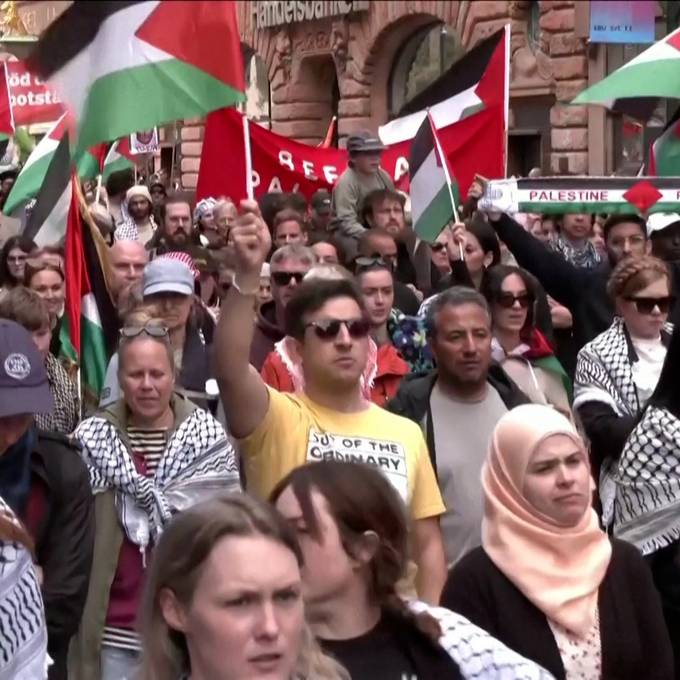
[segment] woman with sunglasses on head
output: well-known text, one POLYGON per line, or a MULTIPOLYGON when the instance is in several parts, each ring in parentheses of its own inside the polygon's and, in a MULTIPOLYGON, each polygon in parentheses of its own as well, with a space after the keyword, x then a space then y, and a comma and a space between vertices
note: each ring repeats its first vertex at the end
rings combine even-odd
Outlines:
POLYGON ((612 474, 625 442, 638 420, 659 379, 670 338, 670 328, 665 325, 674 299, 671 293, 671 277, 668 267, 663 261, 651 256, 622 259, 611 273, 606 289, 615 306, 616 315, 610 328, 587 344, 579 351, 574 386, 574 411, 578 416, 589 439, 593 468, 600 482, 599 489, 606 525, 611 521, 612 505, 614 492, 612 474))
POLYGON ((481 475, 485 503, 481 546, 468 553, 451 571, 442 596, 442 604, 462 614, 517 652, 541 665, 558 680, 639 680, 673 680, 672 652, 658 597, 648 568, 638 550, 623 541, 611 540, 601 528, 591 504, 593 485, 586 446, 571 422, 553 408, 532 404, 517 407, 502 416, 495 428, 481 475))
POLYGON ((325 461, 300 466, 282 480, 272 492, 270 499, 297 534, 304 562, 302 570, 302 590, 308 622, 323 649, 347 668, 353 680, 399 680, 406 678, 454 680, 458 678, 513 679, 548 678, 538 667, 509 650, 464 618, 444 609, 406 600, 400 592, 408 588, 409 536, 405 507, 394 489, 381 471, 356 463, 325 461))
POLYGON ((302 557, 293 531, 271 507, 244 495, 225 495, 196 505, 178 515, 165 530, 157 546, 147 582, 141 623, 143 651, 142 667, 138 680, 291 680, 350 680, 345 670, 322 652, 305 624, 301 579, 302 557))
POLYGON ((79 632, 74 640, 72 670, 74 678, 85 680, 132 680, 138 667, 140 646, 135 627, 146 569, 155 543, 172 515, 201 500, 240 487, 236 456, 223 428, 211 415, 174 391, 175 375, 173 351, 164 322, 142 313, 132 313, 122 329, 118 351, 118 375, 123 398, 81 422, 75 432, 90 474, 90 481, 94 495, 97 529, 89 590, 79 632))
POLYGON ((0 253, 0 289, 8 289, 18 285, 22 285, 24 280, 24 274, 26 262, 32 252, 37 250, 37 246, 32 240, 20 235, 8 238, 4 244, 0 253))
POLYGON ((570 382, 564 370, 554 354, 552 347, 533 323, 535 294, 532 278, 522 268, 503 265, 497 265, 488 270, 482 283, 481 292, 489 303, 492 320, 492 357, 514 381, 533 403, 550 404, 571 418, 569 398, 570 382))

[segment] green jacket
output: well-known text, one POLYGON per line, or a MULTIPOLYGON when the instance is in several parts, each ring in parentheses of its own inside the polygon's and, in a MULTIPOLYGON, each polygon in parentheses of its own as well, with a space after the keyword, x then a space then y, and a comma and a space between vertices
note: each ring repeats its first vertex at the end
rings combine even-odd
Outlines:
MULTIPOLYGON (((69 680, 101 680, 101 668, 100 664, 101 642, 107 614, 110 589, 114 579, 124 535, 118 519, 114 501, 115 495, 114 491, 107 491, 95 495, 94 506, 96 532, 91 572, 87 597, 79 630, 72 640, 69 653, 68 670, 69 680)), ((114 425, 119 431, 121 439, 129 451, 129 441, 127 437, 127 409, 124 401, 120 400, 97 412, 96 416, 104 418, 114 425)), ((172 429, 168 434, 168 440, 172 434, 197 408, 191 401, 179 395, 174 395, 171 404, 175 417, 172 429)))

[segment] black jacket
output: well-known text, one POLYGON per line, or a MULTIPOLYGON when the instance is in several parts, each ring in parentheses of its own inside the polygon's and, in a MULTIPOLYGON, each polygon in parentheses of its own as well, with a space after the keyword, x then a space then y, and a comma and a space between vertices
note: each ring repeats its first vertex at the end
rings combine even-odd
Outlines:
MULTIPOLYGON (((611 265, 606 261, 592 269, 577 267, 568 262, 560 255, 547 249, 543 243, 534 237, 519 224, 507 215, 503 214, 497 222, 489 222, 495 229, 499 239, 506 244, 516 259, 519 265, 537 277, 547 293, 561 304, 569 308, 572 314, 574 338, 578 349, 608 328, 613 320, 614 306, 606 291, 606 285, 611 272, 611 265)), ((680 263, 669 263, 673 278, 673 290, 679 290, 680 276, 680 263)), ((676 302, 669 319, 675 323, 680 322, 680 303, 676 302)))
MULTIPOLYGON (((408 375, 402 381, 397 393, 386 407, 389 411, 414 421, 421 426, 426 418, 426 439, 435 474, 437 470, 434 431, 430 406, 430 396, 436 382, 438 374, 436 370, 426 375, 408 375)), ((529 399, 509 377, 499 365, 492 363, 489 368, 487 380, 490 385, 496 389, 501 399, 508 409, 522 404, 529 403, 529 399)))
MULTIPOLYGON (((599 401, 587 401, 580 404, 576 410, 577 414, 590 443, 590 453, 591 463, 595 480, 599 480, 600 469, 605 459, 609 458, 614 461, 619 459, 626 441, 639 421, 645 404, 638 404, 638 409, 636 415, 626 416, 621 416, 609 405, 599 401)), ((628 358, 631 364, 638 362, 638 357, 626 328, 624 327, 628 348, 628 358)), ((667 348, 670 343, 670 335, 663 329, 661 335, 662 342, 667 348)))
POLYGON ((534 237, 513 219, 503 214, 497 222, 489 222, 495 229, 499 239, 505 243, 519 264, 537 278, 547 293, 571 311, 573 318, 573 329, 576 346, 579 348, 609 327, 614 315, 614 307, 606 292, 606 286, 611 270, 609 263, 605 262, 593 269, 587 269, 574 266, 557 253, 548 250, 543 243, 534 237))
MULTIPOLYGON (((649 569, 636 549, 625 542, 613 540, 611 561, 599 591, 599 609, 603 680, 674 680, 673 659, 669 636, 665 626, 658 594, 655 589, 649 569)), ((475 548, 453 567, 443 591, 442 605, 463 615, 515 651, 545 668, 558 680, 565 680, 565 671, 556 642, 545 615, 529 601, 497 567, 482 548, 475 548)))
POLYGON ((30 529, 35 545, 36 561, 43 573, 42 593, 45 607, 48 636, 48 651, 54 662, 49 674, 50 680, 66 679, 66 660, 69 642, 79 625, 88 589, 94 542, 94 529, 93 499, 86 467, 80 456, 76 445, 64 436, 57 433, 40 432, 31 460, 32 486, 43 484, 45 502, 38 523, 30 529))

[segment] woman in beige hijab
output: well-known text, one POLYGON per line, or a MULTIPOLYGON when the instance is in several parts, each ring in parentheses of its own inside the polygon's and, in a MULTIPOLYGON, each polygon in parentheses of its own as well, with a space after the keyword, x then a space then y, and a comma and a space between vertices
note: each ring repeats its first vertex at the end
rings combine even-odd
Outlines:
POLYGON ((585 446, 570 421, 551 407, 532 404, 515 408, 500 419, 494 431, 482 476, 485 510, 482 528, 482 546, 469 553, 452 569, 442 597, 442 605, 464 615, 512 649, 543 666, 559 680, 653 680, 673 680, 672 650, 649 569, 635 548, 621 541, 611 540, 601 529, 591 504, 594 487, 585 446))

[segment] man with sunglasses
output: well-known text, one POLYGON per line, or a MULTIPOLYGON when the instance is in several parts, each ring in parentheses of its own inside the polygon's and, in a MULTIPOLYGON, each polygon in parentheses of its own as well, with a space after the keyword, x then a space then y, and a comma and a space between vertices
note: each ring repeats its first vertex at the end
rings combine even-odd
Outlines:
POLYGON ((317 261, 312 250, 303 245, 299 244, 284 245, 274 252, 270 261, 271 290, 272 300, 261 305, 257 313, 257 320, 250 353, 250 362, 259 371, 262 367, 268 355, 285 335, 283 328, 284 322, 285 308, 296 289, 302 282, 305 275, 317 261))
POLYGON ((422 434, 415 424, 385 411, 366 399, 361 382, 368 358, 370 326, 361 294, 353 282, 346 280, 309 280, 300 285, 285 305, 285 329, 300 360, 305 381, 304 391, 285 395, 267 387, 258 373, 247 363, 253 329, 252 306, 259 289, 259 273, 272 239, 253 202, 245 202, 233 232, 235 248, 235 278, 224 303, 217 330, 217 345, 226 349, 216 355, 216 370, 221 395, 232 434, 240 440, 248 490, 264 498, 290 470, 307 462, 328 459, 358 461, 380 468, 406 502, 414 521, 414 554, 418 569, 418 591, 422 598, 437 602, 446 572, 438 518, 444 509, 422 434))
POLYGON ((429 374, 409 376, 403 381, 396 396, 387 406, 392 412, 409 418, 422 427, 426 435, 428 447, 447 509, 441 522, 448 563, 454 563, 472 548, 481 545, 482 495, 480 483, 481 469, 487 453, 489 438, 498 420, 510 409, 529 401, 502 369, 491 361, 491 315, 485 298, 475 290, 459 286, 448 289, 434 298, 427 311, 426 324, 429 345, 438 368, 429 374))

